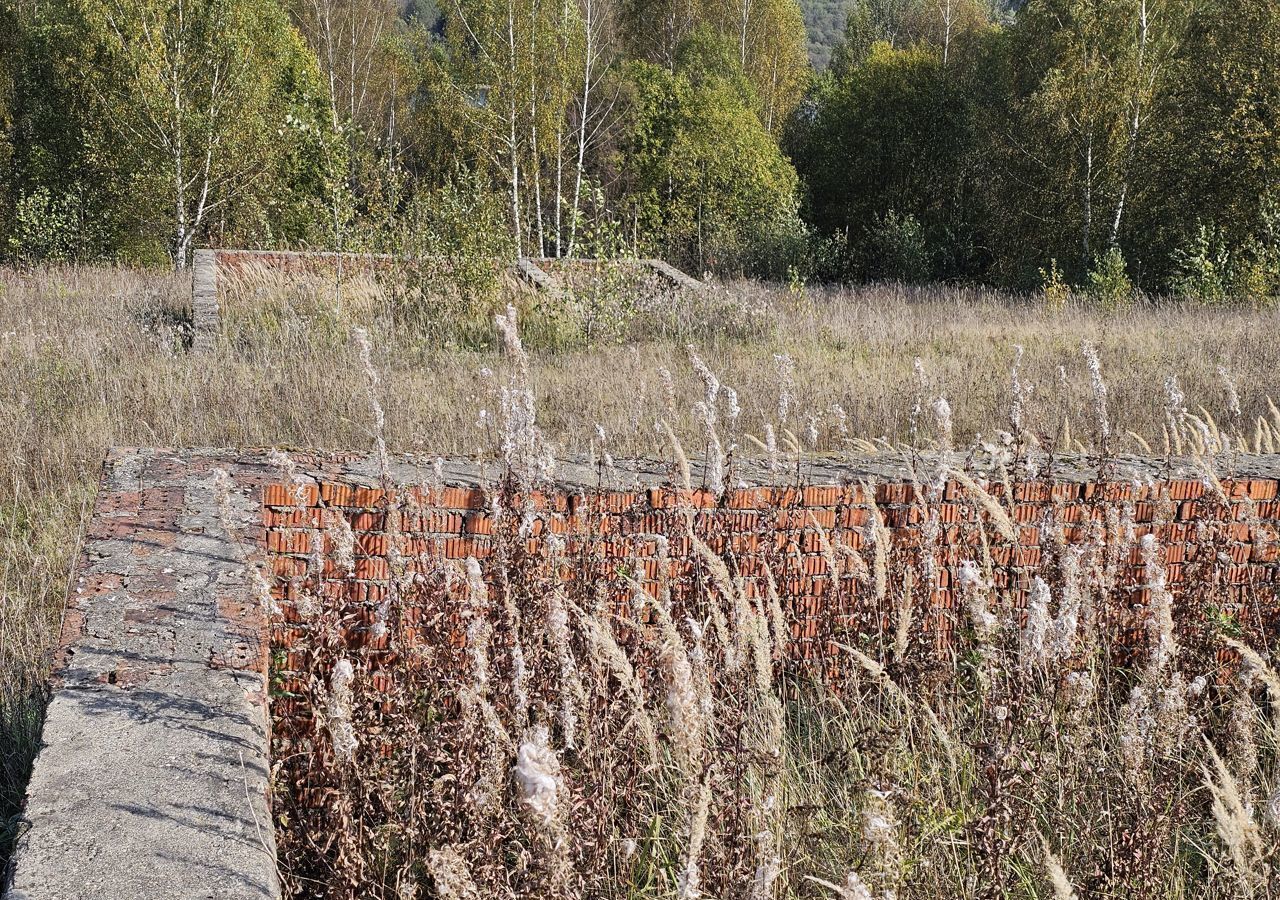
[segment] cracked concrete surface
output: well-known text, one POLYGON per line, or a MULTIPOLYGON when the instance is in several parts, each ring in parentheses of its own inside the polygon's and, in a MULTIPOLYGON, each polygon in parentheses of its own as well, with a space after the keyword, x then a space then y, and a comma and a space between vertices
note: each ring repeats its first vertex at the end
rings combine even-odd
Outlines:
MULTIPOLYGON (((250 600, 244 548, 228 537, 214 485, 213 467, 239 462, 198 455, 124 450, 109 455, 67 616, 61 674, 48 713, 24 815, 31 827, 19 844, 10 896, 16 900, 146 900, 150 898, 271 898, 279 895, 267 789, 268 748, 261 610, 250 600)), ((249 532, 259 509, 240 480, 230 502, 220 504, 237 526, 249 532)), ((248 467, 249 491, 257 479, 248 467)))

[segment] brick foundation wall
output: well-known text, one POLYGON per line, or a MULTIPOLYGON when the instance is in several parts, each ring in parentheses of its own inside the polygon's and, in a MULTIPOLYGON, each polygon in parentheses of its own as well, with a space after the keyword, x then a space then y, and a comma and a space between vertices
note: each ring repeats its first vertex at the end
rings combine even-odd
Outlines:
MULTIPOLYGON (((1115 585, 1101 614, 1121 646, 1139 632, 1150 596, 1139 545, 1143 535, 1155 534, 1171 591, 1183 611, 1207 602, 1251 633, 1280 631, 1280 501, 1274 476, 1230 479, 1172 478, 1151 481, 1043 480, 1013 484, 1010 503, 1000 481, 988 486, 989 494, 1008 511, 1017 539, 1009 541, 971 487, 949 480, 926 508, 918 485, 908 480, 750 488, 718 498, 706 491, 663 488, 601 491, 569 486, 531 495, 523 519, 519 546, 532 557, 546 554, 549 534, 557 536, 577 563, 566 577, 578 582, 569 589, 604 599, 625 616, 636 582, 655 594, 660 577, 659 541, 668 546, 667 573, 676 603, 697 589, 700 561, 689 536, 689 525, 741 580, 746 597, 761 597, 775 584, 792 633, 791 654, 796 660, 839 660, 841 644, 863 630, 889 627, 891 609, 902 600, 899 573, 932 555, 937 573, 934 585, 915 579, 912 602, 928 611, 915 621, 916 639, 946 647, 961 620, 955 574, 963 562, 989 559, 997 603, 1023 609, 1033 577, 1054 570, 1069 547, 1087 548, 1115 585), (875 583, 877 522, 889 539, 882 564, 888 583, 882 596, 875 583)), ((278 736, 290 741, 310 728, 311 713, 302 697, 309 668, 307 626, 295 607, 302 586, 344 609, 343 650, 376 659, 386 645, 373 628, 374 610, 388 598, 392 566, 402 565, 404 579, 420 578, 473 557, 485 568, 495 548, 493 494, 478 487, 411 488, 388 493, 371 485, 328 481, 306 488, 300 502, 283 483, 266 487, 264 522, 279 608, 270 628, 275 667, 273 713, 278 736), (355 539, 354 569, 344 573, 333 560, 333 539, 319 531, 337 515, 349 524, 355 539), (319 538, 324 568, 307 567, 319 538), (399 527, 388 531, 388 508, 396 507, 399 527)), ((426 643, 456 644, 463 639, 455 611, 407 608, 401 613, 426 643)), ((520 498, 506 497, 513 510, 525 505, 520 498)))
MULTIPOLYGON (((656 597, 669 590, 673 620, 705 615, 714 575, 707 551, 723 562, 741 595, 765 607, 774 592, 791 635, 781 667, 799 677, 783 686, 788 694, 811 675, 839 680, 856 665, 846 647, 873 647, 878 636, 893 635, 904 605, 911 608, 907 676, 951 682, 969 619, 957 573, 977 563, 991 583, 991 609, 1018 622, 1036 576, 1060 586, 1068 556, 1079 553, 1080 569, 1093 568, 1091 605, 1104 645, 1119 663, 1145 657, 1148 611, 1153 592, 1142 538, 1154 534, 1157 560, 1172 596, 1178 640, 1194 658, 1225 676, 1235 664, 1211 624, 1229 617, 1251 644, 1269 646, 1280 633, 1280 479, 1269 468, 1223 480, 1185 473, 1109 475, 1077 469, 1044 479, 979 485, 959 479, 923 486, 895 465, 866 461, 800 472, 792 485, 745 488, 718 497, 705 490, 599 489, 587 478, 523 496, 506 486, 444 485, 385 490, 375 481, 323 480, 300 489, 277 483, 264 489, 264 536, 275 576, 270 630, 272 743, 283 858, 294 874, 323 881, 328 863, 315 857, 316 838, 343 826, 349 787, 333 766, 323 724, 333 660, 346 658, 361 674, 362 744, 394 770, 417 751, 394 735, 398 715, 452 718, 468 680, 467 563, 477 562, 490 596, 491 627, 503 628, 505 590, 534 612, 558 579, 572 609, 601 611, 643 682, 656 676, 652 645, 630 622, 652 623, 653 604, 634 602, 639 590, 656 597), (350 528, 353 551, 349 571, 336 560, 342 520, 350 528), (418 672, 410 692, 425 690, 430 700, 406 698, 403 665, 418 672)), ((1002 635, 1003 647, 1017 654, 1017 631, 1002 635)))

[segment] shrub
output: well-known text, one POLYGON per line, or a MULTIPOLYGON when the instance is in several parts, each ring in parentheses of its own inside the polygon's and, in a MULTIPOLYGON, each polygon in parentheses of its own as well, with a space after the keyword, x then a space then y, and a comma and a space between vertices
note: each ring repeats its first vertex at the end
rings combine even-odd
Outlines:
POLYGON ((1230 297, 1237 303, 1257 308, 1270 305, 1280 290, 1280 252, 1252 238, 1235 256, 1230 267, 1230 297))
POLYGON ((1174 254, 1175 273, 1170 282, 1170 288, 1177 297, 1205 304, 1219 304, 1227 301, 1230 278, 1231 258, 1220 230, 1215 227, 1200 224, 1194 238, 1184 247, 1178 249, 1174 254))
POLYGON ((1257 308, 1270 304, 1280 290, 1280 241, 1273 223, 1276 216, 1264 212, 1262 227, 1238 246, 1232 247, 1221 229, 1212 225, 1200 224, 1194 237, 1173 254, 1174 274, 1170 281, 1170 289, 1177 297, 1208 305, 1235 304, 1257 308))
POLYGON ((929 279, 932 273, 932 255, 922 225, 913 214, 900 215, 893 209, 878 217, 870 228, 868 237, 871 271, 880 278, 911 283, 920 283, 929 279))
POLYGON ((55 262, 72 260, 84 255, 85 227, 78 198, 72 192, 55 197, 46 187, 39 187, 17 200, 13 214, 14 224, 9 240, 10 249, 17 258, 29 262, 55 262))
POLYGON ((1039 272, 1041 279, 1041 290, 1047 305, 1052 308, 1057 309, 1064 308, 1072 297, 1072 289, 1065 279, 1056 259, 1052 259, 1048 270, 1041 268, 1039 272))
POLYGON ((1113 245, 1103 256, 1095 259, 1094 267, 1087 275, 1087 292, 1093 301, 1107 308, 1117 308, 1128 305, 1133 301, 1135 293, 1133 284, 1127 273, 1126 263, 1122 251, 1113 245))
POLYGON ((792 272, 803 273, 810 269, 809 251, 810 235, 809 228, 800 217, 798 207, 794 200, 789 200, 765 217, 742 224, 731 234, 725 231, 719 235, 711 254, 720 262, 717 268, 722 273, 742 274, 775 282, 787 280, 792 272))

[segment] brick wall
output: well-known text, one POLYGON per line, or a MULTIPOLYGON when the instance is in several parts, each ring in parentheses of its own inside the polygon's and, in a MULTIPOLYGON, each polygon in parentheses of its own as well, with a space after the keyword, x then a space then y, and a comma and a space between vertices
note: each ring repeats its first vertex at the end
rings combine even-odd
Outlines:
MULTIPOLYGON (((839 643, 860 630, 883 627, 903 588, 897 573, 919 567, 930 542, 929 510, 936 510, 936 584, 914 579, 914 602, 929 612, 916 620, 917 639, 946 646, 959 621, 955 572, 964 561, 989 559, 998 602, 1024 608, 1033 576, 1050 573, 1060 563, 1064 546, 1088 546, 1116 583, 1103 614, 1121 643, 1139 629, 1149 594, 1138 541, 1154 533, 1174 597, 1185 610, 1208 601, 1248 629, 1277 630, 1280 506, 1274 477, 1225 480, 1190 478, 1151 481, 1033 481, 1013 485, 1011 503, 999 481, 988 490, 1009 512, 1017 541, 1002 538, 981 500, 961 483, 949 481, 926 507, 912 482, 748 488, 718 499, 706 491, 648 490, 595 492, 572 487, 532 495, 520 544, 533 557, 545 552, 548 534, 559 535, 578 564, 567 574, 581 590, 603 591, 621 614, 628 609, 633 579, 654 593, 660 576, 659 540, 669 544, 668 572, 676 599, 697 589, 699 561, 688 536, 688 524, 727 563, 749 597, 762 596, 774 581, 792 630, 795 659, 839 658, 839 643), (872 547, 876 520, 889 534, 887 595, 877 598, 872 547)), ((300 507, 286 485, 269 485, 264 495, 267 548, 273 561, 280 612, 272 619, 271 644, 276 659, 276 724, 290 734, 305 730, 310 712, 291 695, 305 693, 307 627, 294 606, 304 581, 327 602, 347 609, 346 649, 376 656, 386 644, 372 630, 373 610, 389 596, 389 543, 396 543, 407 576, 423 576, 472 556, 485 566, 495 546, 492 498, 478 487, 411 488, 390 499, 378 488, 331 481, 307 489, 300 507), (350 524, 355 540, 354 570, 347 574, 333 561, 333 539, 313 530, 337 514, 350 524), (308 560, 319 535, 325 562, 317 578, 308 576, 308 560), (398 506, 399 534, 387 535, 388 505, 398 506)), ((425 641, 459 641, 456 619, 435 624, 451 634, 422 634, 425 641)), ((412 608, 404 613, 412 622, 422 617, 412 608)))
MULTIPOLYGON (((272 738, 281 857, 301 875, 323 880, 326 863, 314 856, 314 838, 338 827, 352 798, 323 732, 315 742, 334 658, 348 658, 359 673, 360 751, 401 773, 425 730, 403 732, 403 715, 451 718, 458 692, 468 685, 466 560, 478 562, 491 595, 494 683, 506 680, 513 655, 500 643, 511 634, 501 598, 508 587, 534 623, 547 621, 543 596, 562 588, 572 608, 648 622, 654 605, 635 603, 637 587, 652 595, 669 586, 675 620, 704 613, 714 575, 699 541, 723 562, 746 598, 777 596, 792 637, 783 664, 802 674, 842 675, 851 645, 873 650, 878 635, 893 635, 904 602, 913 610, 906 663, 898 675, 950 683, 968 619, 957 572, 974 561, 991 577, 993 602, 1008 613, 1025 608, 1035 576, 1060 586, 1067 557, 1078 552, 1091 581, 1105 585, 1090 598, 1116 661, 1145 653, 1145 624, 1152 591, 1141 539, 1154 534, 1161 568, 1173 595, 1175 624, 1188 662, 1227 672, 1232 662, 1214 636, 1214 623, 1232 617, 1249 643, 1269 646, 1280 634, 1280 460, 1253 460, 1222 481, 1187 468, 1136 461, 1109 468, 1105 479, 1086 460, 1056 464, 1050 477, 1011 483, 994 477, 984 492, 962 478, 922 487, 898 461, 869 459, 801 465, 789 485, 742 488, 723 495, 665 487, 663 467, 624 466, 609 475, 588 466, 567 467, 558 486, 524 496, 506 486, 488 487, 478 471, 395 470, 387 492, 371 465, 354 477, 319 476, 300 490, 278 483, 263 488, 263 541, 275 575, 270 629, 272 738), (339 562, 343 526, 350 526, 351 570, 339 562), (601 490, 600 481, 656 486, 601 490)), ((615 637, 644 681, 651 668, 652 644, 614 618, 615 637)), ((734 473, 731 483, 769 484, 776 476, 758 468, 734 473)), ((999 638, 1017 653, 1017 633, 1010 628, 999 638)))

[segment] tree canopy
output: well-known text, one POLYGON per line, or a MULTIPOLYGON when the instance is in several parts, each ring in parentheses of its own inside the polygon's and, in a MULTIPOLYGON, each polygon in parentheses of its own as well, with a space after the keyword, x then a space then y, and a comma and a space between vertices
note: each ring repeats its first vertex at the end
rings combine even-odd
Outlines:
POLYGON ((502 232, 457 245, 499 247, 528 256, 654 252, 692 266, 775 277, 951 279, 1034 289, 1048 276, 1087 285, 1104 276, 1156 292, 1262 301, 1280 294, 1280 125, 1280 10, 1269 0, 853 0, 823 7, 822 21, 841 21, 830 47, 806 46, 804 12, 794 0, 419 0, 75 0, 54 4, 0 0, 0 252, 20 260, 97 259, 184 264, 196 243, 391 249, 422 241, 411 233, 436 208, 485 209, 473 226, 502 232))

